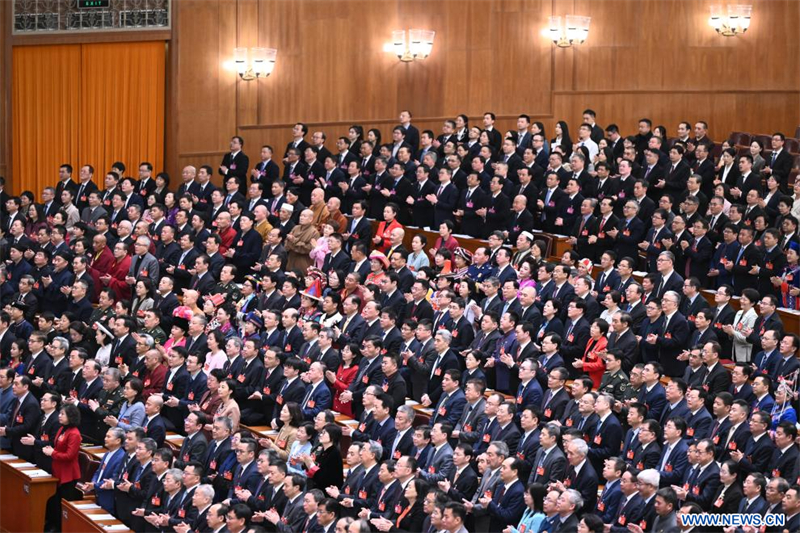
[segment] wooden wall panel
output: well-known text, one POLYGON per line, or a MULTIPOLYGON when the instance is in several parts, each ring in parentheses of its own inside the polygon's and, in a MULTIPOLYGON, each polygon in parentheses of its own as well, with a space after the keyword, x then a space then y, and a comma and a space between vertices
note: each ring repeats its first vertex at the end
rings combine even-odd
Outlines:
POLYGON ((244 135, 248 154, 257 155, 259 144, 270 143, 281 153, 296 120, 327 132, 329 149, 352 123, 381 128, 387 138, 401 108, 412 109, 416 126, 440 132, 442 121, 463 112, 480 125, 483 111, 495 111, 500 129, 514 128, 517 114, 526 113, 545 123, 548 133, 562 119, 577 127, 584 107, 596 108, 601 126, 615 121, 625 134, 635 133, 636 121, 644 115, 673 131, 680 120, 708 120, 713 139, 725 138, 731 130, 794 132, 800 118, 800 42, 792 36, 800 11, 799 0, 753 0, 753 23, 745 36, 722 38, 706 24, 711 0, 643 2, 639 0, 475 0, 467 2, 432 2, 428 0, 183 0, 175 3, 176 29, 173 36, 174 109, 172 114, 175 150, 168 150, 170 172, 177 173, 183 164, 218 164, 232 134, 244 135), (430 28, 437 32, 433 54, 426 61, 404 64, 382 49, 393 29, 430 28), (249 83, 238 81, 233 71, 225 68, 235 46, 278 48, 277 65, 272 77, 249 83), (551 14, 565 15, 575 13, 593 17, 588 42, 573 49, 556 49, 540 34, 551 14))
MULTIPOLYGON (((9 140, 11 122, 9 118, 10 102, 10 93, 9 89, 11 80, 10 71, 11 66, 10 61, 10 48, 8 45, 10 31, 7 31, 8 19, 7 14, 10 9, 10 3, 3 3, 0 7, 0 176, 8 177, 10 150, 10 144, 9 140)), ((8 190, 13 190, 13 184, 9 182, 8 190)))

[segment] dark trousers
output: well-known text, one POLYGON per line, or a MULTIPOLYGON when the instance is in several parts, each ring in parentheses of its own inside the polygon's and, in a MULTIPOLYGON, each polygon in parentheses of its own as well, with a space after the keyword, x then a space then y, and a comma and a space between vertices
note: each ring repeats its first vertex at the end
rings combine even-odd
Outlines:
POLYGON ((61 518, 62 520, 61 503, 62 499, 69 501, 76 501, 83 498, 83 493, 76 488, 78 480, 58 485, 55 494, 49 498, 46 505, 45 526, 45 531, 61 531, 62 527, 61 518))

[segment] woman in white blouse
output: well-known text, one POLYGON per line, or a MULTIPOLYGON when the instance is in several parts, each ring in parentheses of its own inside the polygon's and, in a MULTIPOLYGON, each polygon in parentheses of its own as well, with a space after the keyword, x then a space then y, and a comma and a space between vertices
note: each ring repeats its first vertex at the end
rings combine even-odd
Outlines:
POLYGON ((758 316, 754 308, 755 303, 759 300, 759 293, 754 289, 743 289, 740 301, 741 309, 736 314, 732 324, 723 326, 723 330, 733 341, 733 357, 735 362, 749 362, 751 357, 752 344, 746 339, 752 332, 758 316))

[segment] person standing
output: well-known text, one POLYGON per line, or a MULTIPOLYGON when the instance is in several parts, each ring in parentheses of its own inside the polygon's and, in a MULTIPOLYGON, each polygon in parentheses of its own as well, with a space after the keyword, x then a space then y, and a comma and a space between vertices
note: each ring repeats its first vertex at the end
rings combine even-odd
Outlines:
POLYGON ((81 435, 79 429, 81 416, 78 407, 67 403, 59 412, 58 419, 61 426, 57 432, 54 444, 43 448, 42 453, 52 459, 52 473, 59 481, 55 494, 47 502, 45 520, 45 531, 61 531, 61 500, 75 501, 81 499, 82 495, 76 486, 81 474, 78 458, 81 444, 81 435))

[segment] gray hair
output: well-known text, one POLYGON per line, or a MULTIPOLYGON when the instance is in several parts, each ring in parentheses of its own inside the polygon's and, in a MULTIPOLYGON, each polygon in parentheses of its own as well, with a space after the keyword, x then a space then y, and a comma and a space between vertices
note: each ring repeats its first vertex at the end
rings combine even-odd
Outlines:
POLYGON ((664 251, 660 253, 658 257, 664 257, 674 263, 675 261, 675 256, 672 252, 668 251, 664 251))
POLYGON ((218 422, 222 424, 224 428, 228 430, 228 432, 232 432, 233 428, 233 422, 231 418, 227 416, 223 416, 219 417, 215 417, 214 422, 218 422))
POLYGON ((575 439, 571 441, 569 445, 573 447, 575 452, 583 457, 587 456, 588 452, 588 444, 582 439, 575 439))
POLYGON ((543 429, 546 429, 551 437, 555 437, 557 440, 561 435, 561 426, 551 422, 547 423, 543 429))
POLYGON ((115 381, 119 383, 121 380, 121 375, 119 369, 115 368, 107 368, 103 375, 105 375, 109 376, 113 381, 115 381))
POLYGON ((664 297, 669 296, 675 299, 676 305, 680 305, 681 298, 677 292, 673 291, 669 290, 671 291, 666 291, 662 297, 662 302, 664 298, 664 297))
POLYGON ((436 332, 435 336, 439 336, 445 343, 449 345, 452 341, 452 333, 446 330, 440 330, 436 332))
POLYGON ((640 205, 636 201, 630 200, 625 205, 634 209, 636 213, 638 213, 640 209, 640 205))
POLYGON ((611 395, 607 393, 603 392, 598 394, 597 399, 603 398, 608 404, 609 406, 613 407, 615 401, 612 395, 611 395))
POLYGON ((208 484, 202 484, 196 488, 196 492, 202 495, 209 501, 213 501, 215 495, 215 491, 212 485, 208 484))
POLYGON ((397 412, 405 415, 409 420, 413 422, 415 418, 415 412, 411 406, 406 405, 402 405, 397 408, 397 412))
POLYGON ((148 350, 152 348, 155 344, 155 340, 154 339, 151 335, 147 334, 140 334, 139 336, 142 341, 147 345, 148 350))
POLYGON ((383 454, 383 447, 379 442, 370 440, 367 444, 371 453, 375 456, 376 460, 379 461, 383 454))
POLYGON ((69 340, 64 337, 60 336, 56 337, 55 336, 51 342, 51 344, 59 343, 58 344, 59 349, 63 349, 68 352, 70 344, 69 340))
POLYGON ((119 427, 112 427, 114 428, 109 428, 109 430, 115 438, 117 438, 122 442, 124 443, 125 435, 125 430, 119 427))
POLYGON ((174 480, 180 482, 182 485, 183 472, 181 469, 175 468, 170 468, 172 469, 168 469, 165 475, 169 476, 174 480))
POLYGON ((639 473, 637 476, 638 481, 652 486, 658 489, 660 482, 660 474, 657 470, 653 469, 646 469, 639 473))
POLYGON ((577 490, 573 489, 567 489, 564 493, 569 500, 571 504, 575 506, 575 511, 579 511, 583 506, 583 499, 581 495, 577 490))
POLYGON ((506 442, 502 441, 492 441, 489 446, 494 446, 497 450, 498 454, 504 457, 509 457, 509 448, 506 442))

